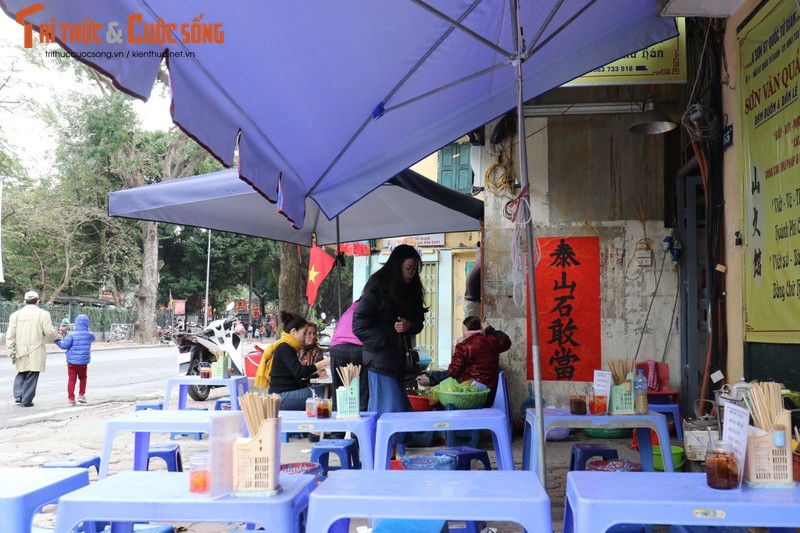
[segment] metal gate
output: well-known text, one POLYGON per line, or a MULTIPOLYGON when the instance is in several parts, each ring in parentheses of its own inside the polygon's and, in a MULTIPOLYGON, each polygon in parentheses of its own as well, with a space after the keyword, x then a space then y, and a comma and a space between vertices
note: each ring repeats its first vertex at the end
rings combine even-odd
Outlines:
POLYGON ((432 359, 431 368, 437 367, 437 344, 438 338, 437 334, 438 314, 438 262, 430 262, 428 263, 423 263, 420 273, 420 277, 425 291, 425 297, 426 305, 430 306, 425 318, 422 332, 417 337, 417 345, 424 347, 426 351, 430 354, 432 359))

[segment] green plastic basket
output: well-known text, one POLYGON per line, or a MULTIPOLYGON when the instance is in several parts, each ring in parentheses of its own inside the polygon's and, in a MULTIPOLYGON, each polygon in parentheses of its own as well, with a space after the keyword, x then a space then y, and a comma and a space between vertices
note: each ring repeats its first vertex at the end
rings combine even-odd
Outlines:
POLYGON ((627 438, 631 436, 631 428, 605 428, 601 427, 599 428, 584 428, 584 433, 588 436, 594 438, 627 438))
POLYGON ((442 405, 452 404, 455 409, 473 409, 483 407, 490 392, 488 388, 487 390, 474 392, 452 392, 438 391, 438 399, 442 405))

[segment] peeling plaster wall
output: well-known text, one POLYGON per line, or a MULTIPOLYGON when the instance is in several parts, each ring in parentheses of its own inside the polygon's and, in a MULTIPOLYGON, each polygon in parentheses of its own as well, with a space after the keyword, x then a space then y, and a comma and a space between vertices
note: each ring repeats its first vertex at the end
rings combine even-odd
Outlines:
MULTIPOLYGON (((603 369, 608 359, 634 357, 638 349, 640 362, 650 358, 667 361, 672 369, 672 386, 677 387, 680 352, 674 310, 677 290, 677 270, 672 264, 670 256, 662 251, 661 242, 667 232, 663 224, 663 204, 662 147, 657 137, 637 137, 627 132, 624 119, 611 117, 608 122, 595 117, 549 122, 546 118, 527 119, 529 175, 535 237, 556 236, 598 236, 600 241, 601 286, 601 328, 603 369), (654 259, 653 266, 639 267, 633 256, 637 243, 646 237, 652 242, 654 259)), ((525 307, 515 305, 514 293, 521 305, 525 286, 525 278, 516 279, 512 274, 513 225, 503 214, 508 198, 486 190, 485 198, 486 223, 485 232, 484 308, 487 322, 510 335, 513 347, 501 357, 501 367, 507 371, 511 409, 515 414, 528 394, 526 375, 526 326, 525 307)), ((543 382, 545 406, 566 406, 572 385, 566 382, 543 382)), ((497 160, 492 147, 487 145, 482 158, 482 173, 497 160)), ((525 233, 518 234, 524 251, 525 233)))

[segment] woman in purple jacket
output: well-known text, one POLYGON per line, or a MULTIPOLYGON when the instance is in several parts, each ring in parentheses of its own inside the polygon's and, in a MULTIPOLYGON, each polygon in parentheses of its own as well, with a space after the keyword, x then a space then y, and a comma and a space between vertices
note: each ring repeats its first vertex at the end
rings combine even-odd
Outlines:
POLYGON ((67 389, 69 405, 75 405, 75 381, 80 380, 78 400, 81 404, 87 402, 85 395, 88 365, 91 357, 91 345, 95 340, 95 336, 89 329, 90 322, 88 315, 80 314, 75 321, 75 329, 62 340, 55 340, 56 345, 60 348, 66 350, 66 355, 68 371, 68 382, 67 389))
POLYGON ((336 371, 337 367, 344 367, 348 364, 360 365, 359 384, 360 393, 359 406, 359 411, 367 411, 369 396, 369 386, 366 367, 362 364, 362 341, 355 336, 352 328, 353 314, 359 304, 359 300, 355 300, 343 314, 338 322, 330 343, 330 354, 332 369, 332 384, 334 392, 342 384, 341 379, 336 371))

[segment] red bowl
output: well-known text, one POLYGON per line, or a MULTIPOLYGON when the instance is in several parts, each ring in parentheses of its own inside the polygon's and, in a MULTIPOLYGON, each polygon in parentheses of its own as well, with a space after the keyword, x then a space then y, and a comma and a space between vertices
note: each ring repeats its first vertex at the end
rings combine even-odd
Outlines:
POLYGON ((408 395, 408 398, 411 404, 413 411, 428 411, 432 410, 430 402, 428 398, 419 396, 412 395, 408 395))

